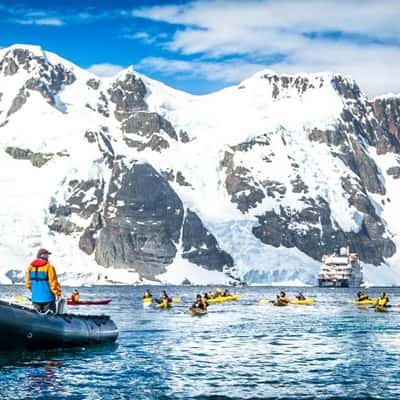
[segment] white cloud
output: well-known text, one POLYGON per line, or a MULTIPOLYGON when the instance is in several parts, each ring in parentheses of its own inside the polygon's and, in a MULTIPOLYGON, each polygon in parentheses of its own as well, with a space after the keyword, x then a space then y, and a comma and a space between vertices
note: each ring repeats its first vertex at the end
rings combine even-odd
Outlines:
POLYGON ((140 32, 129 33, 129 32, 122 35, 123 38, 127 39, 138 40, 142 41, 147 44, 152 44, 158 41, 164 40, 167 36, 168 35, 164 33, 160 33, 152 35, 147 32, 140 31, 140 32))
POLYGON ((264 68, 264 65, 255 63, 249 63, 239 60, 233 60, 215 63, 210 62, 174 60, 157 57, 146 57, 135 67, 139 70, 149 70, 162 73, 165 75, 173 75, 181 79, 186 79, 186 77, 201 78, 211 81, 219 81, 227 83, 235 83, 264 68))
POLYGON ((98 12, 93 9, 81 11, 70 9, 61 12, 55 9, 42 9, 22 6, 12 7, 6 7, 2 4, 0 4, 0 10, 6 15, 9 22, 24 25, 36 25, 59 26, 70 24, 88 23, 100 20, 114 19, 120 17, 126 17, 128 16, 126 11, 118 9, 113 9, 103 12, 98 12))
POLYGON ((31 18, 27 19, 15 19, 14 22, 23 25, 33 25, 52 26, 63 26, 65 23, 61 19, 57 18, 31 18))
MULTIPOLYGON (((315 72, 326 70, 352 75, 369 95, 376 95, 389 90, 400 92, 400 75, 398 69, 400 58, 400 8, 398 0, 283 0, 279 1, 263 0, 231 1, 225 0, 208 0, 176 5, 149 7, 132 11, 134 16, 176 25, 176 30, 171 40, 166 42, 165 47, 171 52, 188 56, 201 57, 201 70, 207 70, 205 58, 209 60, 210 70, 216 70, 219 62, 229 75, 231 67, 224 59, 241 57, 244 65, 250 65, 266 63, 268 67, 283 72, 315 72), (338 36, 320 37, 328 32, 337 32, 338 36)), ((199 65, 195 60, 193 68, 199 65)))
POLYGON ((87 70, 92 73, 100 77, 109 77, 114 76, 124 69, 125 69, 125 67, 118 65, 107 63, 98 63, 100 64, 95 64, 90 66, 87 70))

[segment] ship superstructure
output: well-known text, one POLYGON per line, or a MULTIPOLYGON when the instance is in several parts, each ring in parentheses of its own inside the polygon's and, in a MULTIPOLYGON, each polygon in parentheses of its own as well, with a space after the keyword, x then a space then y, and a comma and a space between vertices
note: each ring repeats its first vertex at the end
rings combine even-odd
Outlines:
POLYGON ((321 287, 360 287, 363 281, 362 267, 359 261, 358 254, 356 253, 350 253, 349 247, 341 247, 337 254, 322 256, 322 263, 318 277, 318 285, 321 287))

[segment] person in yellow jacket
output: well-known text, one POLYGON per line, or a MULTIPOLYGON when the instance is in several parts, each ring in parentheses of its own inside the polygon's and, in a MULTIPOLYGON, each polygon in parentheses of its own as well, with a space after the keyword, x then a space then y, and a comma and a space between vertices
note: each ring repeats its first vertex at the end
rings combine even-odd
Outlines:
POLYGON ((38 250, 37 257, 28 267, 26 271, 25 281, 27 289, 31 290, 31 300, 34 308, 40 312, 45 313, 49 310, 55 313, 56 311, 56 300, 59 300, 61 296, 61 289, 57 277, 56 271, 53 265, 49 263, 49 255, 52 253, 43 248, 38 250))
POLYGON ((387 294, 384 292, 383 292, 375 305, 375 307, 387 307, 389 302, 389 298, 387 294))
POLYGON ((77 303, 79 303, 80 297, 79 291, 76 289, 75 289, 71 296, 71 298, 72 302, 77 303))
POLYGON ((279 295, 276 296, 276 300, 275 301, 280 304, 289 304, 290 300, 286 295, 285 292, 281 291, 279 295))

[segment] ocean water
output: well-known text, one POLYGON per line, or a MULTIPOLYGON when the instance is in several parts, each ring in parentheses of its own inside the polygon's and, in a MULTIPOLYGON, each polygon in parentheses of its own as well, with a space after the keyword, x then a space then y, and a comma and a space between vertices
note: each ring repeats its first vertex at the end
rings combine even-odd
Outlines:
MULTIPOLYGON (((81 298, 113 298, 109 306, 72 308, 72 312, 89 314, 104 313, 112 317, 120 329, 120 335, 115 345, 44 352, 0 353, 0 399, 263 399, 305 399, 316 398, 393 399, 400 398, 400 308, 392 307, 388 313, 377 313, 367 307, 360 308, 347 302, 355 295, 355 289, 330 289, 304 288, 307 295, 316 299, 316 305, 279 307, 258 304, 261 298, 273 299, 281 288, 261 287, 238 288, 231 291, 241 295, 241 301, 210 305, 208 315, 194 318, 186 311, 197 293, 204 292, 207 288, 189 287, 166 287, 172 296, 181 296, 183 301, 168 311, 142 307, 141 297, 144 287, 92 287, 80 288, 81 298)), ((27 294, 22 287, 0 286, 0 297, 27 294)), ((392 304, 400 303, 400 288, 386 288, 392 304)), ((368 294, 376 296, 384 289, 369 289, 368 294)), ((284 288, 290 297, 297 291, 292 288, 284 288)), ((162 287, 152 287, 153 294, 161 293, 162 287)), ((73 289, 64 288, 67 294, 73 289)))

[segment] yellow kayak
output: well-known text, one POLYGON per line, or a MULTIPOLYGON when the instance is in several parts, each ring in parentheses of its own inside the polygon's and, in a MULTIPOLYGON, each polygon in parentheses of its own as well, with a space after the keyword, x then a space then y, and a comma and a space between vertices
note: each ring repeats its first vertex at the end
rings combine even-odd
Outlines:
POLYGON ((207 312, 207 310, 204 310, 198 307, 192 307, 190 308, 190 312, 191 312, 193 316, 202 316, 206 314, 207 312))
POLYGON ((217 303, 222 303, 224 302, 224 298, 222 297, 217 297, 215 298, 205 300, 210 304, 217 303))
POLYGON ((166 309, 171 308, 171 304, 166 300, 165 300, 160 303, 156 305, 156 308, 162 309, 166 309))
POLYGON ((355 301, 356 300, 351 301, 350 300, 351 304, 364 305, 372 305, 376 304, 377 300, 378 299, 365 299, 367 300, 355 301))
POLYGON ((293 299, 294 300, 290 300, 291 305, 292 304, 299 305, 312 305, 316 302, 315 301, 314 299, 307 299, 303 300, 293 299))
POLYGON ((266 305, 270 303, 271 303, 271 301, 266 299, 261 299, 259 302, 260 305, 266 305))
POLYGON ((283 302, 277 300, 276 299, 273 303, 274 306, 278 306, 282 307, 284 306, 288 306, 289 303, 283 302))
POLYGON ((207 299, 207 302, 211 304, 216 303, 222 303, 228 301, 236 301, 240 300, 240 295, 234 295, 230 296, 221 296, 211 299, 207 299))

